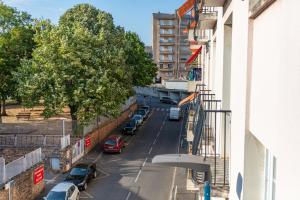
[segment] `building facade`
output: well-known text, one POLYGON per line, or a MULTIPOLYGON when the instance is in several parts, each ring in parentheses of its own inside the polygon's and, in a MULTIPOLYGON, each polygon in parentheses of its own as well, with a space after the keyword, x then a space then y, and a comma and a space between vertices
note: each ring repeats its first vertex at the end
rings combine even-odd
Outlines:
MULTIPOLYGON (((300 1, 296 0, 209 0, 203 1, 199 0, 199 21, 197 30, 210 30, 209 42, 203 45, 199 40, 197 44, 201 46, 207 50, 201 52, 197 58, 204 70, 203 81, 199 88, 195 88, 194 97, 190 97, 190 107, 187 125, 187 141, 190 147, 188 153, 201 159, 191 157, 184 160, 183 164, 190 164, 193 160, 201 166, 209 166, 211 176, 203 176, 212 184, 212 196, 218 199, 243 200, 272 200, 299 199, 298 189, 300 176, 299 166, 300 121, 300 62, 298 58, 300 51, 300 22, 300 12, 298 12, 300 1), (213 9, 213 13, 207 11, 213 9)), ((202 171, 195 173, 189 169, 187 179, 192 179, 199 189, 200 193, 204 182, 199 175, 202 171)))
POLYGON ((185 63, 191 54, 191 50, 189 49, 188 34, 184 30, 189 22, 189 18, 185 17, 179 24, 179 21, 176 14, 154 13, 153 16, 153 56, 154 60, 157 65, 158 69, 158 77, 160 77, 164 80, 181 79, 186 79, 187 73, 185 63))

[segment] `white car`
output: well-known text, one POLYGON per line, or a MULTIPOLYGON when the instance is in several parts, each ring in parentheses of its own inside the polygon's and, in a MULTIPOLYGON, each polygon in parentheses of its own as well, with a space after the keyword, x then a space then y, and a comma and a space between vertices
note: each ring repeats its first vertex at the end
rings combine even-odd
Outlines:
POLYGON ((169 120, 180 120, 181 116, 181 109, 176 107, 171 107, 170 110, 169 116, 169 120))
POLYGON ((52 190, 48 193, 47 197, 44 197, 44 200, 79 200, 79 195, 80 193, 77 187, 72 183, 67 182, 63 182, 56 185, 56 186, 52 188, 52 190))

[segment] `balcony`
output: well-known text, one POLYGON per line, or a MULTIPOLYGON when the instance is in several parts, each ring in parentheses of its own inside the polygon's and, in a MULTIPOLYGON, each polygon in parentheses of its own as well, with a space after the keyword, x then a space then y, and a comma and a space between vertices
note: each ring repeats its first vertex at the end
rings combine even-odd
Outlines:
POLYGON ((207 7, 223 7, 224 4, 226 0, 205 0, 204 3, 204 5, 202 6, 207 7))
POLYGON ((163 55, 168 54, 166 55, 170 54, 172 54, 170 55, 174 54, 174 51, 172 50, 160 50, 160 54, 165 54, 163 55))
POLYGON ((160 63, 174 63, 174 60, 170 60, 166 59, 167 60, 159 60, 160 63))
POLYGON ((214 7, 204 7, 200 10, 199 21, 198 28, 201 30, 208 30, 213 29, 217 21, 217 12, 214 7))
POLYGON ((175 45, 175 41, 160 41, 160 45, 163 46, 171 46, 175 45))
POLYGON ((167 29, 172 28, 170 29, 175 28, 175 24, 170 24, 160 23, 160 28, 165 28, 167 29))
POLYGON ((215 196, 223 197, 227 197, 229 190, 229 180, 230 146, 230 132, 231 110, 220 110, 221 104, 221 100, 216 100, 214 94, 212 94, 210 90, 206 90, 204 86, 200 87, 197 84, 196 91, 197 97, 191 102, 188 121, 187 140, 189 143, 189 149, 190 154, 199 156, 199 159, 204 163, 210 166, 210 172, 206 173, 202 171, 190 170, 192 181, 199 185, 203 185, 205 181, 210 180, 212 187, 212 193, 215 193, 215 196))
MULTIPOLYGON (((197 40, 195 41, 194 38, 195 40, 194 35, 194 30, 189 30, 189 34, 188 39, 190 41, 194 41, 196 45, 203 45, 207 43, 210 39, 210 34, 207 33, 207 30, 196 30, 195 35, 196 33, 196 38, 197 40)), ((195 49, 193 48, 192 48, 190 49, 195 49)))
POLYGON ((160 36, 169 37, 175 37, 176 33, 175 32, 165 31, 161 31, 159 32, 160 36))
POLYGON ((175 69, 171 68, 162 68, 160 69, 159 70, 159 71, 164 72, 171 72, 175 69))

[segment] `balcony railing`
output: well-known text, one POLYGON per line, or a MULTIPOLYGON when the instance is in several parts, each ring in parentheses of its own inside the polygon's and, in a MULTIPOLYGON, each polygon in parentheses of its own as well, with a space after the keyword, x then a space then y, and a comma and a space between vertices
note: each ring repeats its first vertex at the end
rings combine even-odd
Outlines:
POLYGON ((215 99, 215 95, 213 94, 203 86, 197 85, 196 90, 197 97, 189 104, 189 120, 187 120, 187 138, 193 139, 190 145, 190 153, 200 156, 206 164, 210 164, 210 173, 206 173, 192 170, 192 179, 198 184, 204 184, 205 181, 210 181, 212 185, 212 188, 227 194, 229 190, 229 178, 230 156, 230 134, 231 112, 230 110, 222 110, 220 105, 221 101, 215 99))

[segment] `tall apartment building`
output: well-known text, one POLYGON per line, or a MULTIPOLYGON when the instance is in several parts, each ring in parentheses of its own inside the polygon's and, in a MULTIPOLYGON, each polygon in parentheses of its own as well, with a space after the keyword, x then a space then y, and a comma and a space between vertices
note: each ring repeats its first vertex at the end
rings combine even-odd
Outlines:
POLYGON ((185 62, 187 61, 191 54, 189 47, 188 34, 183 31, 186 27, 189 22, 189 18, 185 18, 181 20, 181 23, 179 27, 179 21, 176 14, 154 13, 153 16, 153 55, 154 61, 157 65, 158 69, 158 77, 160 77, 164 80, 177 79, 186 79, 188 71, 187 73, 185 66, 185 62), (180 26, 180 31, 178 30, 180 26))

